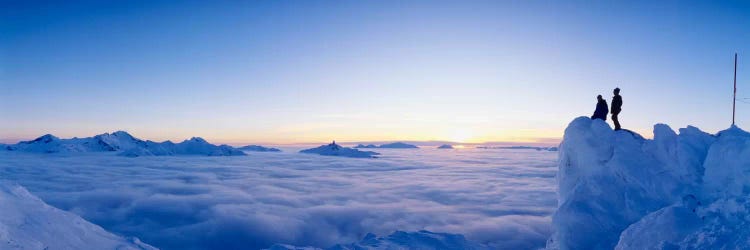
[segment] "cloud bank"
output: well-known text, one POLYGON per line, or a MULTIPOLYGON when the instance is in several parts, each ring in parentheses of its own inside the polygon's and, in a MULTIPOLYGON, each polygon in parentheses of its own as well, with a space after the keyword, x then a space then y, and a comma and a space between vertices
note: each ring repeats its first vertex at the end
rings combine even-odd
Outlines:
POLYGON ((502 249, 513 249, 542 247, 550 234, 550 217, 556 206, 555 186, 556 154, 552 152, 471 149, 446 152, 435 149, 412 151, 381 149, 382 159, 354 159, 290 153, 251 153, 246 157, 155 157, 127 158, 108 153, 97 153, 77 155, 45 155, 10 152, 0 152, 0 178, 18 182, 51 205, 70 211, 112 232, 135 237, 161 249, 255 249, 268 247, 276 243, 322 247, 358 241, 368 233, 387 235, 397 230, 408 231, 424 230, 463 234, 470 240, 502 249))

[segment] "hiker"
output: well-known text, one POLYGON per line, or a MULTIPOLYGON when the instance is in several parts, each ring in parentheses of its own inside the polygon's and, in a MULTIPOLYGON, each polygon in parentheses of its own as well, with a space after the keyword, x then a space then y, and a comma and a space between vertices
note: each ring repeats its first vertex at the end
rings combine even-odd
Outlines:
POLYGON ((614 94, 611 104, 612 104, 611 115, 612 113, 612 119, 615 125, 615 129, 613 130, 620 130, 621 126, 618 119, 618 116, 621 111, 621 107, 623 103, 622 98, 619 94, 620 93, 620 89, 619 88, 615 88, 613 92, 614 94))
POLYGON ((597 103, 596 108, 592 117, 591 116, 592 121, 594 119, 600 119, 606 121, 606 117, 608 112, 608 106, 606 102, 601 95, 597 95, 597 103))

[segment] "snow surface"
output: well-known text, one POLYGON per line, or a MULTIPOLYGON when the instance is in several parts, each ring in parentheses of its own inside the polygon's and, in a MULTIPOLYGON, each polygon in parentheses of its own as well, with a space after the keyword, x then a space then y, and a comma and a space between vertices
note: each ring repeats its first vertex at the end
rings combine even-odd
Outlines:
MULTIPOLYGON (((380 249, 384 250, 393 249, 452 249, 475 250, 493 249, 487 246, 469 241, 462 235, 442 233, 436 233, 424 230, 414 232, 409 232, 397 231, 385 237, 379 237, 373 234, 367 234, 363 239, 358 242, 347 244, 339 244, 325 249, 327 250, 335 250, 380 249)), ((322 248, 293 246, 291 245, 277 244, 268 249, 271 250, 323 250, 322 248)))
POLYGON ((245 146, 239 147, 236 149, 240 150, 245 151, 266 152, 280 152, 281 150, 276 148, 264 147, 265 146, 255 145, 249 145, 245 146))
POLYGON ((455 148, 453 146, 448 144, 443 144, 445 145, 442 145, 436 148, 441 149, 451 149, 455 148))
POLYGON ((327 145, 323 145, 315 148, 307 149, 299 151, 301 153, 313 154, 317 154, 325 156, 335 156, 355 158, 375 158, 375 156, 380 154, 380 153, 369 151, 360 151, 354 148, 342 147, 334 142, 327 145))
POLYGON ((93 224, 70 212, 63 211, 48 205, 21 186, 0 182, 0 249, 103 249, 116 249, 120 250, 131 249, 157 249, 149 245, 141 242, 136 238, 126 239, 108 232, 98 226, 93 224))
POLYGON ((198 137, 194 137, 179 143, 175 143, 168 141, 159 143, 151 141, 146 141, 136 138, 124 131, 118 131, 111 133, 106 133, 90 137, 83 138, 61 139, 49 134, 40 137, 34 140, 28 141, 23 141, 13 145, 8 145, 3 148, 9 151, 16 151, 38 153, 62 153, 105 152, 111 152, 118 151, 118 155, 131 157, 144 156, 181 155, 229 156, 240 155, 246 155, 241 151, 237 150, 230 146, 226 145, 221 145, 217 146, 209 143, 203 139, 198 137))
POLYGON ((678 135, 668 125, 660 124, 654 125, 654 140, 649 140, 629 131, 614 131, 603 121, 580 117, 571 122, 567 129, 559 151, 558 194, 558 209, 553 217, 554 233, 546 246, 552 249, 750 249, 750 201, 746 198, 750 193, 750 134, 736 127, 722 131, 715 135, 707 134, 694 127, 681 128, 678 135))
POLYGON ((464 149, 449 154, 434 148, 415 150, 384 150, 378 161, 302 154, 291 148, 279 153, 250 152, 251 157, 204 157, 200 156, 118 157, 111 153, 42 154, 7 151, 0 151, 0 179, 19 183, 51 205, 76 214, 116 234, 137 237, 150 245, 164 249, 263 249, 278 243, 323 248, 360 241, 369 233, 386 237, 396 231, 415 232, 422 230, 464 235, 468 241, 487 245, 494 249, 533 249, 543 247, 551 232, 551 216, 556 207, 555 191, 556 153, 537 151, 464 149))

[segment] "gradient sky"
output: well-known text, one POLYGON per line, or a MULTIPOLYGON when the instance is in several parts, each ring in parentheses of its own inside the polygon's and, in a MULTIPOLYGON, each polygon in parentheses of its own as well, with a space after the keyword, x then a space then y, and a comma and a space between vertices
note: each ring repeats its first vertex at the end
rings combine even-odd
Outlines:
MULTIPOLYGON (((598 93, 611 100, 611 89, 620 86, 624 100, 622 126, 649 135, 654 123, 666 123, 676 128, 694 125, 710 133, 727 128, 731 122, 733 54, 739 52, 738 98, 750 97, 750 2, 743 1, 717 3, 680 1, 656 3, 649 1, 305 1, 50 1, 1 1, 0 6, 0 138, 9 141, 33 138, 49 132, 60 137, 86 136, 123 129, 141 138, 155 140, 181 140, 195 135, 222 143, 283 143, 372 140, 529 141, 560 138, 566 125, 577 116, 592 115, 598 93)), ((749 129, 750 104, 738 102, 738 124, 749 129)))

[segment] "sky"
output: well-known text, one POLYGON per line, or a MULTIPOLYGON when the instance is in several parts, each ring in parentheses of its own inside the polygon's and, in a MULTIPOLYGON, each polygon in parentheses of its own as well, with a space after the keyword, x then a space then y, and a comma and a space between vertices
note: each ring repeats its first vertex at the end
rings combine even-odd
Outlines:
MULTIPOLYGON (((658 3, 643 1, 303 1, 0 1, 0 139, 6 142, 31 139, 49 132, 62 138, 125 130, 140 138, 155 140, 182 140, 196 135, 219 143, 296 143, 340 141, 445 140, 464 142, 534 142, 559 140, 567 124, 577 116, 591 116, 599 93, 610 102, 613 87, 621 87, 624 104, 620 119, 623 127, 650 136, 654 123, 667 123, 675 129, 691 125, 713 133, 731 125, 733 54, 739 52, 738 98, 750 98, 750 2, 665 1, 658 3)), ((737 124, 743 128, 750 113, 750 103, 737 103, 737 124)))

